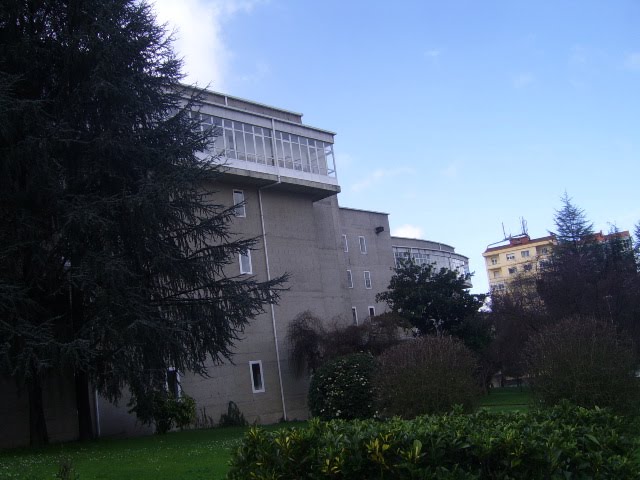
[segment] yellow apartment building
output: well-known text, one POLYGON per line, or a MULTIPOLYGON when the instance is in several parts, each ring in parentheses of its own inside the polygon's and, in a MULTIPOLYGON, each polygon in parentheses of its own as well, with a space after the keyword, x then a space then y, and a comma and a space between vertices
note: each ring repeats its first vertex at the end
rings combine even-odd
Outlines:
POLYGON ((510 237, 506 240, 507 244, 487 247, 483 255, 491 293, 506 291, 510 282, 536 273, 543 268, 548 260, 556 240, 553 235, 531 239, 527 233, 510 237))

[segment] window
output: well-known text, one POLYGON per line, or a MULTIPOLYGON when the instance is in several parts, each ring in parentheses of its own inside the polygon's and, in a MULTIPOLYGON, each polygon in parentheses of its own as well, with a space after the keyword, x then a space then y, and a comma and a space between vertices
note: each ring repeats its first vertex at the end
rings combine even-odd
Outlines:
POLYGON ((505 291, 505 286, 503 283, 499 283, 497 284, 496 284, 491 287, 492 291, 497 292, 501 292, 505 291))
POLYGON ((508 271, 510 275, 515 275, 517 272, 517 267, 510 267, 509 266, 508 271))
POLYGON ((371 279, 371 275, 369 271, 364 271, 364 280, 365 288, 367 289, 371 289, 372 287, 371 279))
POLYGON ((344 252, 348 252, 348 241, 347 236, 348 235, 344 234, 342 235, 343 249, 344 252))
POLYGON ((522 258, 526 258, 530 256, 529 250, 524 250, 522 251, 521 252, 521 256, 522 258))
POLYGON ((173 367, 168 367, 166 374, 166 386, 167 392, 175 398, 181 398, 180 377, 178 371, 173 367))
POLYGON ((492 265, 496 265, 498 262, 498 256, 492 256, 490 259, 492 265))
POLYGON ((237 217, 246 217, 246 213, 244 192, 241 190, 233 190, 233 202, 235 207, 234 210, 234 215, 237 217))
POLYGON ((374 317, 375 315, 375 307, 373 306, 369 306, 368 309, 369 313, 369 317, 374 317))
POLYGON ((348 288, 352 288, 354 287, 353 282, 352 274, 351 270, 347 270, 347 284, 348 288))
POLYGON ((365 237, 363 236, 359 236, 359 241, 360 251, 362 254, 366 254, 367 252, 365 237))
POLYGON ((523 270, 528 272, 532 270, 532 264, 528 263, 523 266, 523 270))
POLYGON ((358 325, 358 320, 357 309, 354 305, 351 310, 352 310, 352 317, 353 325, 358 325))
POLYGON ((538 254, 543 255, 549 254, 548 253, 548 247, 544 246, 543 247, 539 247, 537 248, 538 252, 538 254))
POLYGON ((506 255, 506 259, 509 260, 515 260, 515 254, 513 253, 507 253, 506 255))
POLYGON ((264 380, 263 377, 262 363, 259 359, 258 361, 251 361, 249 362, 251 378, 252 382, 252 389, 253 393, 258 393, 265 392, 264 380))
POLYGON ((499 278, 501 275, 501 270, 499 269, 497 269, 492 271, 493 274, 493 278, 499 278))
POLYGON ((252 274, 251 251, 247 250, 243 253, 239 253, 240 269, 240 274, 252 274))

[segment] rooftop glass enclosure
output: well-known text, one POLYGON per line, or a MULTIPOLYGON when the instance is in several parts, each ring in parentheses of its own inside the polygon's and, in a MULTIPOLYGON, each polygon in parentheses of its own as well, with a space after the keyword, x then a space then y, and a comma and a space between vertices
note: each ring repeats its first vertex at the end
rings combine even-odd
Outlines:
POLYGON ((245 168, 251 168, 249 164, 257 164, 276 167, 293 171, 302 172, 335 178, 335 163, 332 144, 318 140, 277 130, 232 120, 226 119, 203 113, 193 113, 199 116, 201 129, 212 130, 215 137, 214 154, 224 156, 230 163, 242 167, 241 162, 247 162, 245 168))

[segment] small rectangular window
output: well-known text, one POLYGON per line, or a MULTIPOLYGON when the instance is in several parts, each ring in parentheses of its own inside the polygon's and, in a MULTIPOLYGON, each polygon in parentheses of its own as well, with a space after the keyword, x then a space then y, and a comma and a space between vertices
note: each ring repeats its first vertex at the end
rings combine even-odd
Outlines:
POLYGON ((265 387, 264 383, 262 366, 262 362, 260 361, 250 361, 249 363, 252 383, 252 389, 253 393, 258 393, 265 392, 265 387))
POLYGON ((343 250, 344 252, 348 252, 348 242, 347 235, 345 234, 342 235, 343 246, 343 250))
POLYGON ((354 305, 351 310, 352 310, 352 317, 353 325, 358 325, 358 320, 357 309, 354 305))
POLYGON ((526 258, 530 256, 529 250, 523 250, 525 251, 521 251, 521 257, 526 258))
POLYGON ((168 367, 166 374, 166 386, 167 392, 175 398, 180 398, 181 394, 180 381, 180 377, 178 371, 173 367, 168 367))
POLYGON ((351 270, 347 270, 347 284, 348 288, 352 288, 354 287, 353 282, 352 274, 351 270))
POLYGON ((252 274, 251 251, 247 250, 243 253, 239 253, 240 271, 241 274, 252 274))
POLYGON ((246 217, 245 199, 243 190, 233 190, 234 214, 237 217, 246 217))
POLYGON ((365 288, 367 289, 371 289, 372 287, 371 279, 371 275, 369 271, 364 271, 364 280, 365 288))
POLYGON ((374 317, 375 315, 375 307, 373 306, 369 306, 368 309, 369 313, 369 317, 374 317))
POLYGON ((499 269, 493 271, 493 278, 499 278, 501 275, 501 270, 499 269))
POLYGON ((507 253, 506 255, 506 259, 509 260, 515 260, 515 254, 513 253, 507 253))
POLYGON ((491 263, 492 265, 496 265, 498 262, 498 258, 497 256, 493 256, 492 258, 491 256, 491 263))
POLYGON ((365 237, 363 236, 359 236, 359 241, 360 251, 362 254, 366 254, 367 252, 365 237))
POLYGON ((515 275, 517 272, 517 267, 509 267, 508 269, 508 273, 511 275, 515 275))

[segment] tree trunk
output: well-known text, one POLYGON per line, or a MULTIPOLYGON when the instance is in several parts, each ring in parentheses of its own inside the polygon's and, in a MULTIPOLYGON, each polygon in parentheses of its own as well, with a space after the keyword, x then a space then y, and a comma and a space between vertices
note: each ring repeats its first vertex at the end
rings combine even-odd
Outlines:
POLYGON ((89 379, 86 372, 75 372, 75 391, 78 422, 79 440, 89 440, 95 438, 94 430, 91 415, 91 404, 89 386, 89 379))
POLYGON ((39 446, 47 444, 49 440, 43 405, 41 378, 36 374, 28 385, 29 409, 29 420, 30 442, 30 446, 39 446))

